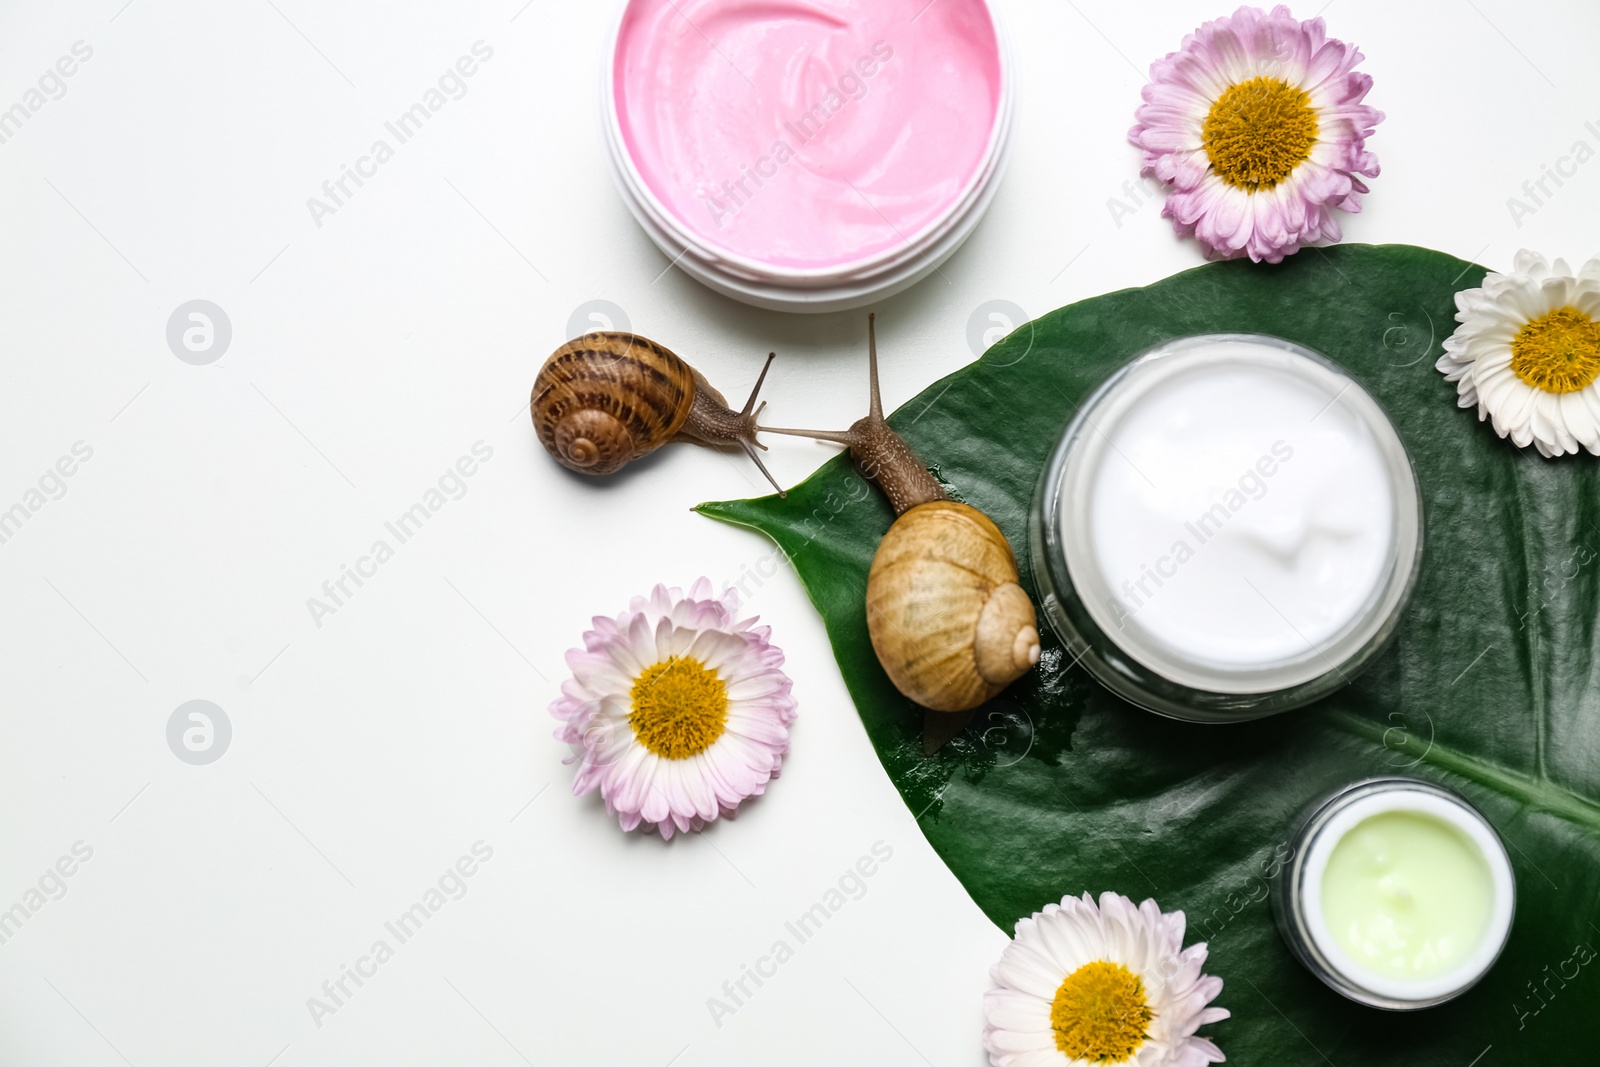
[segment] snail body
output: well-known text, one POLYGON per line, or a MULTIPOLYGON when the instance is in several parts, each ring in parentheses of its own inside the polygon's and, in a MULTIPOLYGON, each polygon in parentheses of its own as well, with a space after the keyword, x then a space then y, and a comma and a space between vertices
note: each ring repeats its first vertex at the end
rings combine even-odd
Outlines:
POLYGON ((1034 606, 1020 586, 1014 553, 1000 529, 978 509, 951 500, 929 470, 884 419, 878 383, 874 317, 869 317, 870 412, 843 433, 762 427, 766 431, 845 443, 862 474, 884 491, 897 517, 877 549, 869 572, 866 601, 869 636, 878 659, 899 691, 933 712, 969 712, 990 700, 1039 661, 1040 645, 1034 606))
POLYGON ((654 341, 632 333, 607 331, 585 334, 566 343, 548 357, 537 376, 530 400, 530 411, 540 442, 560 464, 580 474, 606 475, 672 441, 688 441, 715 446, 735 445, 743 449, 772 482, 757 454, 756 400, 774 355, 770 354, 743 409, 735 412, 700 373, 673 352, 654 341))

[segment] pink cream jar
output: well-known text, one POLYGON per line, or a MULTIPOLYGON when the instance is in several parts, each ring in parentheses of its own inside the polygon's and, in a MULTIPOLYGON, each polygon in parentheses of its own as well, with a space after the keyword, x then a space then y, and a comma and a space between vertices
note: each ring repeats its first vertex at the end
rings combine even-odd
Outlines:
POLYGON ((1013 97, 1012 65, 997 15, 984 0, 627 0, 607 46, 603 101, 610 162, 620 190, 635 217, 668 258, 711 288, 750 304, 779 310, 823 312, 856 307, 900 291, 934 271, 970 235, 992 198, 1007 157, 1013 97))

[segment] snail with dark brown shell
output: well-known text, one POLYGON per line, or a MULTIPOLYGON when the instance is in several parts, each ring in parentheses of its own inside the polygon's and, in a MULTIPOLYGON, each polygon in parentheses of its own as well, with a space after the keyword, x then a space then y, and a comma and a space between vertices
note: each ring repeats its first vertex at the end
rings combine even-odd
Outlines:
MULTIPOLYGON (((847 445, 860 471, 886 494, 897 517, 878 548, 869 572, 866 596, 868 632, 877 656, 896 688, 933 712, 967 712, 987 702, 1039 661, 1040 639, 1033 605, 1019 584, 1014 554, 1002 531, 978 509, 950 500, 938 481, 883 418, 877 371, 874 315, 869 317, 870 412, 843 433, 762 427, 765 432, 811 437, 847 445)), ((930 718, 923 745, 930 751, 948 737, 949 729, 930 718)))
POLYGON ((561 346, 544 362, 533 388, 529 407, 540 442, 564 467, 583 474, 606 475, 672 441, 689 441, 714 446, 736 445, 745 451, 782 496, 783 492, 757 456, 756 419, 762 409, 754 405, 775 353, 770 353, 745 406, 736 413, 700 373, 664 346, 637 334, 606 331, 586 334, 561 346))

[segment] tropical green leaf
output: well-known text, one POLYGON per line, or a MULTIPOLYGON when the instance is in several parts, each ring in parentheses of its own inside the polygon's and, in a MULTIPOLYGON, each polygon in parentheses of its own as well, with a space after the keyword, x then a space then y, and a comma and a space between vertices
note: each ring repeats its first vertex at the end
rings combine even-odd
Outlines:
POLYGON ((1261 332, 1297 341, 1337 360, 1387 408, 1412 454, 1426 501, 1426 555, 1419 584, 1394 644, 1348 688, 1309 708, 1253 723, 1217 727, 1168 721, 1118 700, 1071 664, 1048 634, 1042 665, 981 711, 968 732, 931 758, 920 752, 921 714, 889 684, 868 643, 863 602, 866 570, 892 514, 843 457, 831 460, 787 497, 705 504, 704 514, 764 531, 784 549, 824 619, 842 673, 881 761, 931 843, 989 917, 1003 928, 1066 894, 1112 890, 1187 912, 1191 940, 1206 939, 1233 1018, 1208 1029, 1234 1064, 1445 1067, 1599 1063, 1600 927, 1600 641, 1600 479, 1590 456, 1551 461, 1508 445, 1455 403, 1456 390, 1432 366, 1453 326, 1453 293, 1481 282, 1485 269, 1421 247, 1348 245, 1303 251, 1276 267, 1235 261, 1199 267, 1156 284, 1079 302, 1026 325, 990 349, 981 360, 931 386, 889 420, 942 479, 1004 528, 1026 570, 1027 514, 1041 465, 1082 397, 1131 356, 1170 338, 1215 331, 1261 332), (1347 781, 1382 773, 1410 773, 1456 787, 1482 808, 1510 844, 1520 901, 1509 947, 1487 979, 1458 1001, 1419 1013, 1388 1014, 1349 1003, 1301 968, 1279 938, 1265 899, 1281 848, 1306 805, 1347 781))

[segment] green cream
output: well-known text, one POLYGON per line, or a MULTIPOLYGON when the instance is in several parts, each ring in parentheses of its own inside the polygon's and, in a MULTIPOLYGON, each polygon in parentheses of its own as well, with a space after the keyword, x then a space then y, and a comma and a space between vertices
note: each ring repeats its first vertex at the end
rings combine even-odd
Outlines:
POLYGON ((1357 963, 1373 972, 1398 978, 1425 979, 1440 975, 1460 964, 1479 944, 1490 922, 1493 894, 1490 870, 1478 846, 1457 828, 1434 816, 1394 810, 1362 820, 1333 847, 1322 881, 1322 911, 1335 940, 1357 963))

